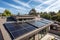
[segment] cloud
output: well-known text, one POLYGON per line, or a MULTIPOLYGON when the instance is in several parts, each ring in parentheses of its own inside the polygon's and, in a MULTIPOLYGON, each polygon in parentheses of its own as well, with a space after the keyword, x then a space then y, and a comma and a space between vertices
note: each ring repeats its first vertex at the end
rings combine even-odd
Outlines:
POLYGON ((29 0, 29 2, 27 2, 28 4, 32 1, 34 0, 29 0))
POLYGON ((39 11, 43 11, 56 2, 58 0, 48 0, 39 5, 34 8, 37 9, 39 11))
POLYGON ((42 3, 48 0, 32 0, 36 2, 41 2, 42 3))
POLYGON ((7 8, 0 7, 0 11, 1 13, 7 8))
POLYGON ((0 10, 5 10, 5 8, 0 7, 0 10))
MULTIPOLYGON (((29 9, 35 8, 38 12, 43 11, 41 12, 48 11, 46 12, 52 11, 56 11, 60 9, 60 0, 29 0, 29 1, 25 3, 19 0, 12 0, 16 3, 21 5, 23 6, 17 6, 17 5, 6 2, 2 1, 5 2, 3 3, 14 8, 18 10, 16 11, 19 11, 23 13, 27 13, 29 9), (29 4, 32 2, 38 3, 39 1, 39 5, 36 4, 34 7, 31 6, 35 4, 29 4), (27 8, 28 8, 28 9, 27 10, 27 8)), ((6 8, 1 8, 0 6, 0 10, 4 10, 6 8)), ((12 8, 12 10, 13 10, 13 9, 12 8)))
POLYGON ((18 6, 5 2, 4 3, 16 9, 21 10, 26 10, 24 7, 18 6))
POLYGON ((37 8, 42 6, 43 5, 49 5, 57 1, 55 0, 50 0, 46 1, 41 4, 35 7, 37 8))
POLYGON ((60 10, 60 0, 57 0, 56 2, 52 4, 43 11, 45 11, 50 12, 48 11, 53 11, 58 12, 56 11, 60 10))
POLYGON ((18 3, 26 7, 31 8, 29 4, 27 3, 22 2, 18 0, 13 0, 13 1, 18 3))

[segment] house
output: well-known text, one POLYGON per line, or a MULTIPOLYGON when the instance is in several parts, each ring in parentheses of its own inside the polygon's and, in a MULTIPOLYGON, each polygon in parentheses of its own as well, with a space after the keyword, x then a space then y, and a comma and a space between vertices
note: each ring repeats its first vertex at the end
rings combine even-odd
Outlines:
POLYGON ((21 15, 19 16, 11 16, 12 19, 18 21, 16 22, 20 21, 18 22, 28 21, 29 20, 30 21, 35 19, 35 17, 31 15, 21 15))
POLYGON ((51 25, 50 30, 50 32, 60 36, 60 23, 59 22, 55 22, 55 23, 51 25))
MULTIPOLYGON (((4 26, 11 38, 11 40, 40 40, 46 36, 50 29, 50 25, 53 24, 53 22, 49 20, 47 20, 42 18, 36 17, 37 18, 40 18, 36 20, 35 18, 35 16, 25 15, 25 16, 14 16, 14 17, 12 16, 12 17, 14 20, 20 21, 20 22, 14 22, 13 23, 11 22, 10 23, 8 22, 8 23, 4 23, 4 26), (22 20, 24 20, 24 22, 22 20), (27 20, 29 20, 27 21, 27 20), (22 22, 21 22, 22 21, 22 22)), ((49 37, 50 38, 50 37, 49 37)), ((48 39, 48 38, 47 38, 48 39)))

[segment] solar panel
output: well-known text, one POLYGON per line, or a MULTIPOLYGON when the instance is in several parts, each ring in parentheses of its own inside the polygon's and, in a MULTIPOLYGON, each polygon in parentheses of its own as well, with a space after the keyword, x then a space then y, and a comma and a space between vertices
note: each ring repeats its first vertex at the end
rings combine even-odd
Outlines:
POLYGON ((42 19, 38 21, 41 21, 39 22, 48 23, 46 24, 53 22, 45 19, 42 19))
POLYGON ((4 24, 7 29, 8 30, 10 34, 13 38, 14 39, 27 33, 36 29, 36 28, 26 23, 20 24, 22 23, 6 23, 4 24))
POLYGON ((9 31, 14 31, 19 29, 23 29, 24 28, 14 23, 7 23, 5 24, 6 28, 8 28, 9 31))
POLYGON ((50 24, 52 21, 51 21, 44 19, 40 19, 42 20, 37 20, 30 22, 26 22, 28 23, 39 28, 40 27, 50 24))
POLYGON ((23 29, 24 30, 20 30, 12 32, 12 36, 15 38, 16 38, 28 32, 27 30, 23 29))
POLYGON ((45 26, 45 23, 39 22, 40 21, 35 21, 33 22, 28 22, 28 23, 37 27, 40 27, 45 26))

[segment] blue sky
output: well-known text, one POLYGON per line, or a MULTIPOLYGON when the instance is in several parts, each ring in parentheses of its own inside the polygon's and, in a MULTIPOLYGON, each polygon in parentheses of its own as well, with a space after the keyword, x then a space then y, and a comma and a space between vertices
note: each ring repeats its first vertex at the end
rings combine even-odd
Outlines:
POLYGON ((31 9, 34 8, 35 8, 37 12, 42 12, 40 11, 45 12, 45 11, 48 12, 53 11, 58 12, 56 11, 60 10, 60 0, 0 0, 0 12, 2 12, 6 9, 10 10, 13 14, 18 14, 16 13, 20 12, 20 14, 28 14, 31 9))

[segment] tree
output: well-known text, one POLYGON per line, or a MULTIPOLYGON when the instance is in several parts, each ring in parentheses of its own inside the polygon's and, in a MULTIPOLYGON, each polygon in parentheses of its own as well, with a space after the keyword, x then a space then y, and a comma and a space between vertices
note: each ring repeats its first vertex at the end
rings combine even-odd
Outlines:
POLYGON ((44 14, 47 14, 47 12, 44 12, 44 14))
POLYGON ((6 9, 3 13, 2 16, 11 16, 12 15, 10 11, 6 9))
POLYGON ((52 17, 49 13, 45 12, 41 12, 40 15, 41 17, 47 19, 51 20, 52 17))
POLYGON ((58 17, 57 15, 53 15, 51 19, 56 21, 58 17))
POLYGON ((60 13, 60 10, 57 12, 60 13))
POLYGON ((31 9, 29 13, 29 15, 32 15, 37 16, 36 10, 35 9, 31 9))
POLYGON ((57 21, 59 21, 60 23, 60 12, 59 12, 55 15, 57 15, 57 19, 56 17, 57 21))
POLYGON ((57 14, 54 12, 49 12, 49 14, 52 16, 57 14))
POLYGON ((20 13, 18 12, 17 16, 20 16, 20 13))

